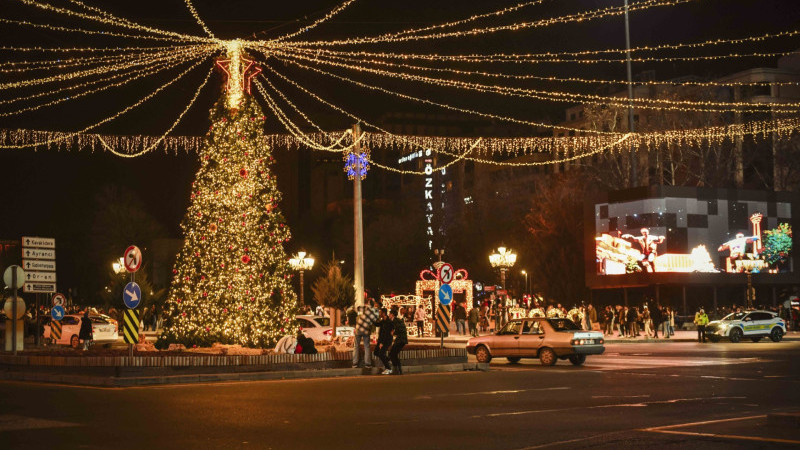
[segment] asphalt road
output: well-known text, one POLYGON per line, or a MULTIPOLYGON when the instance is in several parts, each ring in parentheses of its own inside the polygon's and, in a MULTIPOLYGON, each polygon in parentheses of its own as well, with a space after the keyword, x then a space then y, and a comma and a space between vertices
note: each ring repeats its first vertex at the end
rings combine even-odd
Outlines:
POLYGON ((800 411, 800 342, 762 343, 754 344, 620 344, 608 346, 606 355, 590 357, 584 367, 575 367, 562 360, 554 367, 541 367, 536 360, 514 365, 495 360, 490 372, 228 383, 132 388, 92 388, 0 381, 0 449, 64 448, 114 449, 255 448, 294 449, 315 448, 441 449, 604 448, 752 448, 799 447, 800 427, 771 425, 763 415, 771 412, 800 411))

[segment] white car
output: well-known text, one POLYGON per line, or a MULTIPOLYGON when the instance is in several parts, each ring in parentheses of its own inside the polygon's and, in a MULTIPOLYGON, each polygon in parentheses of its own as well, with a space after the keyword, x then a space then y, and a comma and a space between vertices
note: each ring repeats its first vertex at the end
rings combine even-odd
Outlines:
POLYGON ((779 342, 786 333, 786 326, 783 320, 774 313, 767 311, 745 311, 732 313, 720 320, 709 322, 706 326, 706 335, 711 342, 718 342, 723 338, 727 338, 735 344, 744 338, 750 338, 754 343, 767 336, 774 342, 779 342))
POLYGON ((297 315, 296 319, 304 335, 308 338, 317 341, 331 340, 332 330, 329 317, 306 315, 297 315))
MULTIPOLYGON (((109 321, 100 315, 89 315, 92 322, 93 336, 93 342, 101 344, 106 343, 115 343, 119 338, 117 324, 109 321)), ((80 344, 79 333, 83 315, 78 314, 64 315, 61 321, 62 327, 62 334, 60 339, 54 341, 56 344, 69 345, 74 348, 78 348, 80 344)), ((49 323, 44 326, 44 339, 51 339, 51 327, 49 323)))

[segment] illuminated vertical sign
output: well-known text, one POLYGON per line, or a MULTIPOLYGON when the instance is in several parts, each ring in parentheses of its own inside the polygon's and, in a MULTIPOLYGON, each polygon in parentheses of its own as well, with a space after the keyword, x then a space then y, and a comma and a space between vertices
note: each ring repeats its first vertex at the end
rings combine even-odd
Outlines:
POLYGON ((428 238, 429 249, 432 249, 433 243, 433 219, 434 215, 433 200, 433 188, 434 184, 433 171, 433 159, 429 158, 431 154, 431 149, 426 149, 425 154, 426 158, 424 161, 424 172, 425 176, 424 181, 424 197, 426 224, 427 229, 426 234, 428 238))

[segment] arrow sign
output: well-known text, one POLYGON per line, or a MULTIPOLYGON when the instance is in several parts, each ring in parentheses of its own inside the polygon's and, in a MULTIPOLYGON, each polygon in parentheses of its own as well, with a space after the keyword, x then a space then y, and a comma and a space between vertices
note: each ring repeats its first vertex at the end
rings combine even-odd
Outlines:
POLYGON ((41 271, 48 271, 52 272, 56 271, 56 261, 32 260, 22 259, 22 266, 24 270, 41 271))
POLYGON ((142 298, 141 294, 141 290, 138 284, 134 282, 129 282, 125 287, 123 291, 123 300, 126 306, 131 309, 135 309, 139 304, 142 298))
POLYGON ((142 255, 140 250, 136 245, 131 245, 126 249, 123 257, 124 259, 124 265, 127 271, 131 273, 138 271, 141 266, 142 262, 142 255))
POLYGON ((27 259, 33 259, 54 260, 56 256, 55 249, 44 249, 28 248, 23 249, 23 257, 27 259))
POLYGON ((25 271, 25 282, 48 282, 55 283, 57 280, 55 272, 43 272, 25 271))
POLYGON ((28 236, 22 236, 22 246, 26 248, 29 247, 40 248, 55 249, 55 239, 53 238, 32 237, 28 236))
POLYGON ((36 283, 29 282, 25 282, 23 286, 23 292, 28 293, 56 293, 56 283, 44 283, 34 282, 36 283))
POLYGON ((453 296, 453 291, 451 286, 447 284, 443 284, 439 289, 437 295, 439 300, 442 305, 448 305, 451 303, 453 296))
POLYGON ((60 293, 58 293, 52 296, 52 304, 55 306, 63 306, 66 301, 66 299, 64 295, 60 293))
POLYGON ((59 305, 55 306, 51 309, 51 315, 52 319, 56 321, 60 321, 64 316, 65 315, 65 311, 63 307, 59 305))
POLYGON ((448 263, 444 263, 444 264, 440 266, 438 273, 439 278, 442 283, 449 284, 453 280, 454 272, 453 266, 448 263))

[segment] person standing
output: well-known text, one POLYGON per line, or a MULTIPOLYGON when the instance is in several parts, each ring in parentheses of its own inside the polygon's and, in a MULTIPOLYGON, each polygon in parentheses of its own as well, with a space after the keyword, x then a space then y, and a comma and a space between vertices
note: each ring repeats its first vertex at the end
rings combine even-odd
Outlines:
POLYGON ((89 316, 88 308, 84 313, 81 323, 79 331, 79 339, 83 341, 83 351, 88 350, 89 347, 93 338, 93 329, 91 320, 89 316))
POLYGON ((657 339, 658 337, 658 330, 662 322, 662 318, 661 309, 657 304, 650 313, 651 322, 653 330, 653 337, 657 339))
POLYGON ((381 308, 379 315, 379 320, 376 325, 379 327, 378 336, 375 354, 381 361, 384 367, 383 375, 388 375, 392 373, 392 367, 387 354, 388 350, 392 343, 392 336, 394 328, 394 324, 389 318, 386 308, 381 308))
POLYGON ((597 311, 590 303, 587 307, 586 314, 587 327, 590 332, 593 328, 593 325, 598 322, 597 311))
POLYGON ((705 312, 703 308, 699 308, 701 309, 695 314, 694 322, 697 327, 698 335, 698 343, 705 343, 706 339, 705 330, 706 326, 709 321, 708 317, 705 312))
POLYGON ((407 330, 404 321, 400 318, 399 318, 396 310, 392 309, 389 314, 389 318, 393 321, 393 328, 392 333, 394 336, 394 340, 390 352, 390 357, 392 365, 392 375, 402 375, 402 366, 399 358, 399 354, 403 347, 408 343, 407 330))
POLYGON ((468 323, 470 335, 474 337, 478 337, 478 331, 479 315, 480 317, 479 311, 477 307, 473 306, 468 315, 468 323))
POLYGON ((618 311, 618 321, 617 319, 619 330, 619 337, 625 337, 627 332, 627 317, 628 307, 620 307, 618 311))
POLYGON ((414 315, 414 319, 416 323, 417 329, 417 337, 421 337, 424 336, 424 327, 426 319, 426 312, 423 304, 417 305, 414 315))
POLYGON ((457 333, 462 335, 466 335, 466 323, 467 315, 465 307, 462 303, 458 303, 455 305, 454 318, 456 323, 457 333))
POLYGON ((367 304, 359 308, 358 314, 356 318, 354 347, 352 360, 353 368, 359 367, 363 364, 360 361, 360 344, 363 340, 364 348, 364 359, 363 366, 367 368, 372 368, 372 363, 370 341, 370 336, 371 330, 378 317, 378 312, 373 306, 373 300, 368 300, 367 304))

